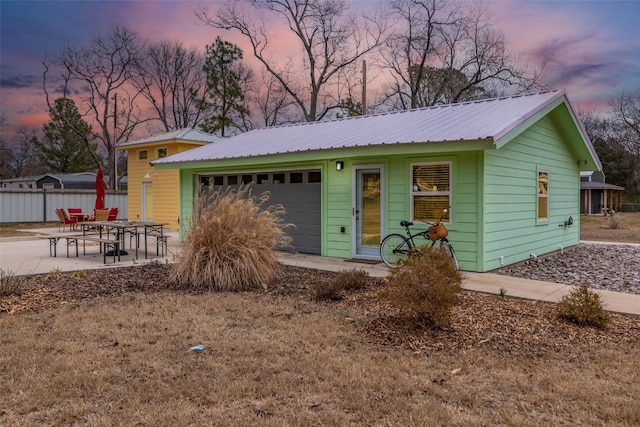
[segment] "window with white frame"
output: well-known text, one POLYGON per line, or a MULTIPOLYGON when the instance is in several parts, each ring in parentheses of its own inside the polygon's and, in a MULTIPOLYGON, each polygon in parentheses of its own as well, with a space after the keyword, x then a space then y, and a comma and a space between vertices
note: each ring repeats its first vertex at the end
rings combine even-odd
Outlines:
POLYGON ((138 156, 138 160, 145 160, 148 158, 148 154, 147 150, 140 150, 137 152, 138 156))
POLYGON ((158 148, 156 152, 156 158, 162 158, 167 157, 167 148, 158 148))
MULTIPOLYGON (((452 198, 451 183, 452 177, 451 168, 452 170, 451 162, 445 162, 441 163, 419 163, 411 165, 411 199, 412 221, 417 222, 432 222, 438 220, 441 216, 444 209, 448 209, 452 203, 452 198)), ((449 211, 443 218, 443 222, 450 222, 449 211)))
POLYGON ((538 173, 538 177, 537 181, 538 189, 537 203, 538 207, 538 214, 537 216, 538 220, 543 221, 548 220, 549 210, 549 172, 541 170, 538 173))

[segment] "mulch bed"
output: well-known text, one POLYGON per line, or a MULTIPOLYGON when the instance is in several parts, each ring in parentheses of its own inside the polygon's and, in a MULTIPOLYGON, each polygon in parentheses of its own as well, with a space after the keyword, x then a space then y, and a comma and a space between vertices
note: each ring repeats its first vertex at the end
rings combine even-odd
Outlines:
MULTIPOLYGON (((619 345, 640 345, 640 317, 611 313, 611 324, 605 329, 578 326, 556 318, 554 304, 464 291, 459 305, 455 308, 453 325, 445 330, 433 330, 418 328, 412 320, 402 315, 381 296, 385 287, 390 285, 386 279, 369 278, 369 283, 364 289, 346 292, 340 301, 317 301, 314 297, 314 289, 324 282, 334 280, 338 273, 282 265, 281 274, 266 287, 255 290, 256 294, 278 298, 296 298, 311 304, 323 304, 343 310, 347 309, 355 325, 377 345, 400 347, 427 354, 437 351, 463 351, 475 348, 482 348, 501 353, 545 357, 551 355, 565 357, 576 353, 576 349, 597 345, 613 348, 619 345)), ((67 273, 26 276, 19 293, 0 297, 0 316, 15 315, 25 312, 38 312, 99 297, 117 298, 131 292, 172 292, 188 294, 201 293, 175 287, 168 281, 171 264, 152 263, 140 266, 67 273)))

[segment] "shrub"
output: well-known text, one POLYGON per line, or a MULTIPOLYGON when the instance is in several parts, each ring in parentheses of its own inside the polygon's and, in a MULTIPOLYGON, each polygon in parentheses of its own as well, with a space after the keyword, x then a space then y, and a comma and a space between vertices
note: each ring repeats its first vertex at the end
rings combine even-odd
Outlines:
POLYGON ((81 270, 78 270, 73 272, 73 277, 80 278, 85 278, 87 275, 87 270, 83 270, 85 269, 81 270))
POLYGON ((331 300, 336 301, 342 299, 343 295, 344 288, 343 283, 337 280, 327 281, 319 282, 315 288, 314 291, 315 298, 318 300, 331 300))
POLYGON ((599 294, 591 290, 584 285, 574 289, 568 294, 562 297, 557 306, 557 313, 560 318, 570 321, 579 325, 592 326, 603 328, 607 325, 610 319, 609 314, 605 311, 599 294))
POLYGON ((614 213, 608 217, 607 222, 607 227, 610 229, 618 229, 622 228, 622 220, 619 216, 614 213))
POLYGON ((340 283, 343 289, 348 290, 354 290, 363 289, 367 285, 369 278, 369 274, 365 271, 361 269, 353 268, 354 269, 345 270, 341 272, 335 279, 335 281, 340 283))
POLYGON ((58 267, 55 267, 49 271, 48 274, 49 276, 54 277, 59 277, 63 275, 63 271, 58 267))
POLYGON ((279 266, 275 249, 290 246, 291 239, 284 230, 291 225, 283 223, 284 208, 280 205, 265 206, 269 199, 269 193, 265 192, 258 196, 252 195, 250 186, 241 186, 237 188, 228 187, 225 191, 209 192, 207 196, 201 198, 194 212, 191 227, 184 244, 171 271, 170 280, 177 285, 197 289, 239 291, 266 285, 277 273, 279 266))
POLYGON ((315 289, 315 298, 321 300, 340 300, 343 296, 343 291, 348 290, 355 290, 364 288, 368 284, 369 275, 366 271, 354 268, 340 272, 333 280, 320 282, 315 289))
POLYGON ((25 279, 23 276, 16 276, 12 271, 0 269, 0 297, 8 296, 13 294, 17 294, 21 293, 22 289, 25 279))
POLYGON ((422 246, 415 249, 407 260, 403 268, 391 270, 389 278, 389 289, 388 296, 392 304, 402 312, 414 316, 420 326, 439 328, 450 326, 452 319, 452 309, 458 302, 461 291, 462 275, 448 256, 439 249, 422 246))

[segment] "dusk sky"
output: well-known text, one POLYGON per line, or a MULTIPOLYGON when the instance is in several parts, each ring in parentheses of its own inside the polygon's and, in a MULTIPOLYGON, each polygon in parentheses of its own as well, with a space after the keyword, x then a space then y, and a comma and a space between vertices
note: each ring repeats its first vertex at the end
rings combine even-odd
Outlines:
MULTIPOLYGON (((238 44, 241 40, 227 32, 214 30, 197 22, 193 10, 201 3, 193 1, 12 1, 0 0, 0 111, 5 121, 2 131, 5 138, 10 139, 18 126, 39 127, 48 119, 42 88, 42 62, 46 52, 51 56, 67 44, 83 47, 94 35, 105 35, 113 25, 132 27, 144 40, 178 39, 188 47, 195 47, 202 50, 218 36, 238 44)), ((510 50, 534 66, 546 61, 545 79, 554 89, 565 89, 575 107, 581 110, 603 112, 608 109, 608 102, 621 90, 640 90, 640 0, 622 1, 540 1, 490 0, 489 4, 495 18, 495 27, 504 33, 510 50)), ((220 2, 205 2, 212 9, 220 2)), ((352 2, 363 5, 363 0, 352 2)))

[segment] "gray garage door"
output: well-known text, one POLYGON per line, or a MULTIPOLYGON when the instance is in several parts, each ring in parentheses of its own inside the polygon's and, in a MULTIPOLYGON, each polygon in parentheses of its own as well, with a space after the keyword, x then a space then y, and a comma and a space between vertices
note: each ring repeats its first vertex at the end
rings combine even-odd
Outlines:
POLYGON ((268 190, 271 194, 269 204, 282 204, 286 209, 285 222, 295 224, 296 228, 287 229, 287 233, 292 239, 292 245, 295 251, 305 253, 321 254, 321 170, 298 170, 296 171, 268 172, 261 173, 201 175, 200 180, 203 188, 213 185, 214 190, 223 189, 230 186, 252 183, 253 194, 257 195, 268 190))

